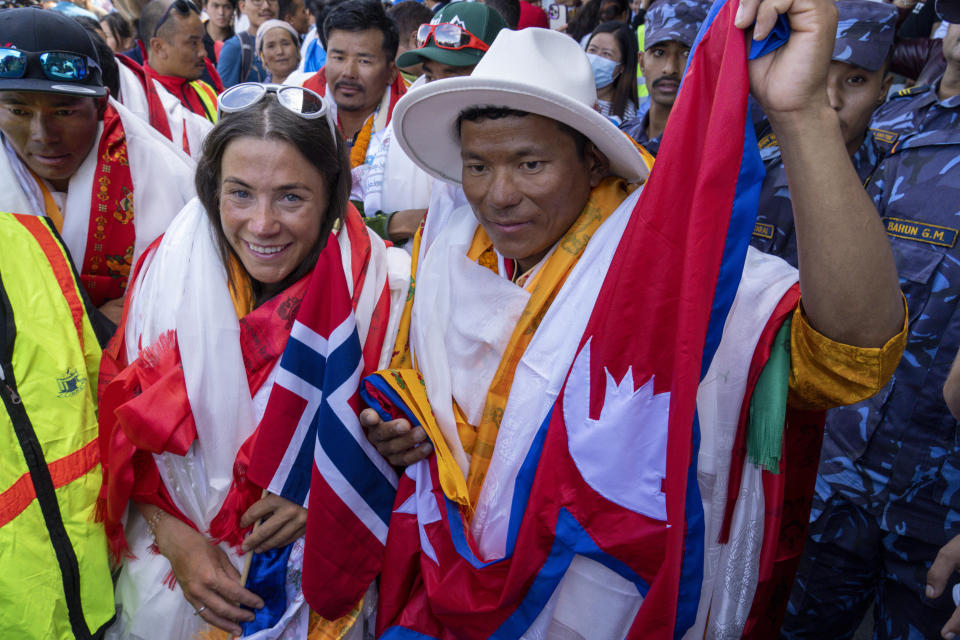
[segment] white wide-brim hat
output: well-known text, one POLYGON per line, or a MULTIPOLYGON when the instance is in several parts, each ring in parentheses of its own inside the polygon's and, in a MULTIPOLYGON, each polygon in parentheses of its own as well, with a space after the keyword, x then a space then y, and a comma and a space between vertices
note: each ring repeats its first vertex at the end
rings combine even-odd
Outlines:
POLYGON ((597 97, 592 68, 584 52, 573 39, 558 32, 537 28, 528 28, 520 31, 502 30, 470 76, 433 81, 409 92, 397 102, 392 116, 396 137, 405 153, 423 170, 440 179, 460 183, 462 171, 461 146, 456 124, 460 113, 471 107, 504 107, 539 115, 561 122, 584 135, 608 158, 612 173, 633 183, 646 178, 647 169, 634 143, 609 120, 594 109, 597 97))

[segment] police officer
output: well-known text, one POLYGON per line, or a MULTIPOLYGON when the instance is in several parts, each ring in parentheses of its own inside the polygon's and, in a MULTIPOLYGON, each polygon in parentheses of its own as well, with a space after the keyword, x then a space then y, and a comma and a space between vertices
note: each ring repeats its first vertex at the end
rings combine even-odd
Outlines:
MULTIPOLYGON (((936 84, 907 90, 877 111, 873 125, 899 136, 867 187, 887 228, 908 305, 910 330, 905 354, 889 385, 871 400, 831 412, 828 421, 807 544, 794 587, 784 627, 785 637, 849 637, 873 600, 879 638, 937 637, 954 609, 951 593, 955 574, 945 589, 926 591, 927 571, 940 548, 960 532, 960 424, 950 413, 940 392, 960 343, 960 125, 960 24, 952 23, 942 45, 948 68, 936 84)), ((957 0, 937 0, 938 13, 948 22, 957 21, 957 0)))
POLYGON ((710 5, 700 0, 658 0, 651 5, 646 14, 644 44, 645 50, 639 54, 640 68, 649 96, 649 110, 644 114, 623 122, 621 129, 646 148, 651 154, 656 155, 669 114, 675 101, 689 53, 701 25, 705 19, 710 5))
MULTIPOLYGON (((837 111, 848 152, 861 181, 866 183, 884 155, 891 150, 897 137, 893 132, 867 127, 875 109, 884 102, 893 77, 888 72, 888 61, 894 39, 897 12, 894 6, 870 0, 841 0, 836 3, 839 15, 836 40, 828 77, 828 94, 832 107, 837 111)), ((759 141, 767 172, 761 191, 758 215, 751 243, 757 249, 780 257, 797 267, 797 254, 792 205, 784 168, 776 138, 765 121, 760 127, 759 141)))

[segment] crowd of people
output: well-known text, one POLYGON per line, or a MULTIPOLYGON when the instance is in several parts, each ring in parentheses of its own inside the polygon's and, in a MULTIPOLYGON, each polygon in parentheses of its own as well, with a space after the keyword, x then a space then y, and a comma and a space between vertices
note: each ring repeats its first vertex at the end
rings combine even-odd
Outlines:
POLYGON ((0 426, 0 637, 20 639, 252 640, 514 638, 853 638, 869 615, 877 639, 955 638, 960 625, 960 0, 402 0, 60 0, 4 0, 0 12, 0 426))

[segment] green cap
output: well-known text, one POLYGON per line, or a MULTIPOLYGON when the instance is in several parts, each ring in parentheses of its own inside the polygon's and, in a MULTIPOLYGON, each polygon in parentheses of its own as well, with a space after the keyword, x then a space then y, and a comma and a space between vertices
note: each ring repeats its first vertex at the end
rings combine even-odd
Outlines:
MULTIPOLYGON (((501 30, 507 28, 505 21, 497 11, 480 2, 454 2, 443 7, 431 20, 430 24, 451 23, 461 27, 489 46, 501 30)), ((474 66, 481 60, 485 52, 473 47, 465 47, 461 49, 447 49, 437 46, 431 34, 422 47, 410 50, 399 56, 396 62, 399 67, 408 67, 422 62, 427 59, 451 66, 474 66)))

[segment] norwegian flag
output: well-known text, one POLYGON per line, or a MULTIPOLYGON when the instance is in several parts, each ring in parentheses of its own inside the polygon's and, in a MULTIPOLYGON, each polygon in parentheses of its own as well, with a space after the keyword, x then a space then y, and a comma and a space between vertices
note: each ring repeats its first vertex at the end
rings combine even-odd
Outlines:
MULTIPOLYGON (((323 510, 337 511, 336 522, 341 519, 340 510, 368 528, 367 538, 382 550, 397 480, 394 472, 367 441, 358 422, 358 386, 364 370, 363 351, 345 279, 340 246, 331 240, 322 253, 283 352, 261 424, 261 431, 251 452, 248 478, 255 484, 296 503, 307 505, 309 514, 323 510), (362 499, 358 496, 380 496, 380 500, 362 499)), ((255 621, 244 626, 244 636, 274 626, 286 608, 283 585, 290 546, 253 556, 247 587, 265 596, 266 605, 255 621)), ((374 552, 367 561, 371 577, 355 597, 340 593, 336 594, 354 606, 378 570, 379 556, 374 552)), ((311 550, 321 551, 330 543, 323 538, 330 528, 321 529, 320 540, 307 545, 304 562, 318 562, 311 550)), ((362 573, 363 564, 352 566, 362 573)))

